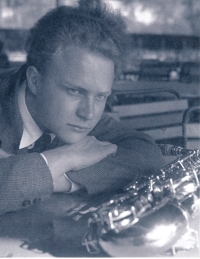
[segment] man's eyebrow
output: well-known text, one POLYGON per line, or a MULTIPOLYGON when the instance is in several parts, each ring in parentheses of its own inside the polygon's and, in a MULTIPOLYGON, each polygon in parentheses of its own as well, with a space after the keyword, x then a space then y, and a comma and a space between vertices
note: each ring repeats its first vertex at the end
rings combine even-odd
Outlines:
POLYGON ((113 92, 112 91, 109 91, 105 92, 100 92, 97 94, 109 95, 113 92))
POLYGON ((74 84, 67 82, 69 81, 65 81, 62 85, 64 86, 68 86, 74 88, 78 88, 82 89, 82 87, 78 85, 72 85, 74 84))
POLYGON ((84 92, 87 90, 82 87, 78 85, 74 85, 66 81, 63 83, 62 82, 62 86, 66 88, 67 89, 68 88, 72 88, 80 91, 84 91, 84 92))
MULTIPOLYGON (((78 90, 87 91, 86 89, 78 85, 74 85, 70 83, 67 81, 64 82, 66 83, 62 84, 67 87, 70 87, 78 89, 78 90)), ((113 92, 111 91, 108 91, 104 92, 98 92, 98 94, 109 95, 113 92)))

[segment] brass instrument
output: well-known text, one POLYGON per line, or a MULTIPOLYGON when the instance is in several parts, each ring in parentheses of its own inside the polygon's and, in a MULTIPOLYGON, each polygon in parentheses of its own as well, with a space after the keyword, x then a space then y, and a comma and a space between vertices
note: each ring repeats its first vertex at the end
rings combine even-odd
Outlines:
POLYGON ((159 173, 150 177, 140 177, 137 182, 132 183, 124 189, 121 193, 114 196, 107 202, 100 205, 95 212, 92 213, 88 221, 88 230, 83 240, 83 244, 87 247, 88 252, 93 253, 97 253, 102 250, 111 256, 150 256, 170 251, 175 254, 180 238, 188 237, 192 239, 193 243, 189 249, 198 244, 197 235, 196 231, 190 228, 189 223, 189 219, 198 215, 198 207, 200 203, 200 150, 193 151, 184 149, 161 145, 160 147, 163 153, 167 152, 175 155, 179 155, 179 157, 161 169, 159 173))

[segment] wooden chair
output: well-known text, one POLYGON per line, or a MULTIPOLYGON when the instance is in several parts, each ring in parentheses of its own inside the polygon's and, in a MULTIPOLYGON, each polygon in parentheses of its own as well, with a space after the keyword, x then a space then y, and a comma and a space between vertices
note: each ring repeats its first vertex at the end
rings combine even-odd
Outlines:
POLYGON ((188 107, 188 99, 181 99, 179 93, 173 90, 167 89, 151 89, 153 90, 134 91, 114 91, 112 95, 107 104, 109 108, 108 115, 112 116, 116 118, 123 123, 132 127, 137 130, 143 131, 152 137, 156 141, 159 143, 164 143, 173 144, 177 145, 174 141, 178 138, 183 138, 182 127, 182 122, 183 114, 188 107))

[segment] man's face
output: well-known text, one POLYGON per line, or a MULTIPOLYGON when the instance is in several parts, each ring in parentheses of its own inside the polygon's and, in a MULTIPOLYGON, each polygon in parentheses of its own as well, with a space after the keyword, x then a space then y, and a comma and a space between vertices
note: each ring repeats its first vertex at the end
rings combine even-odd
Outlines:
POLYGON ((102 56, 81 48, 70 47, 63 50, 59 54, 55 55, 51 61, 47 64, 46 68, 45 75, 39 74, 39 79, 37 87, 36 100, 36 120, 39 126, 44 130, 48 130, 53 133, 64 142, 70 144, 75 143, 83 139, 95 126, 98 122, 104 110, 106 100, 111 91, 114 75, 114 65, 113 61, 102 56))

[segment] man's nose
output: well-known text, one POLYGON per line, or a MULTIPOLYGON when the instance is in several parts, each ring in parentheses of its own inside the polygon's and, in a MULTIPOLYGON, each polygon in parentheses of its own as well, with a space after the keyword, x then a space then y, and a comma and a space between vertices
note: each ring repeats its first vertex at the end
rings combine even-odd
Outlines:
POLYGON ((77 110, 77 116, 81 118, 81 119, 88 120, 92 120, 94 117, 94 101, 93 97, 86 97, 88 98, 84 98, 81 102, 78 109, 77 110))

